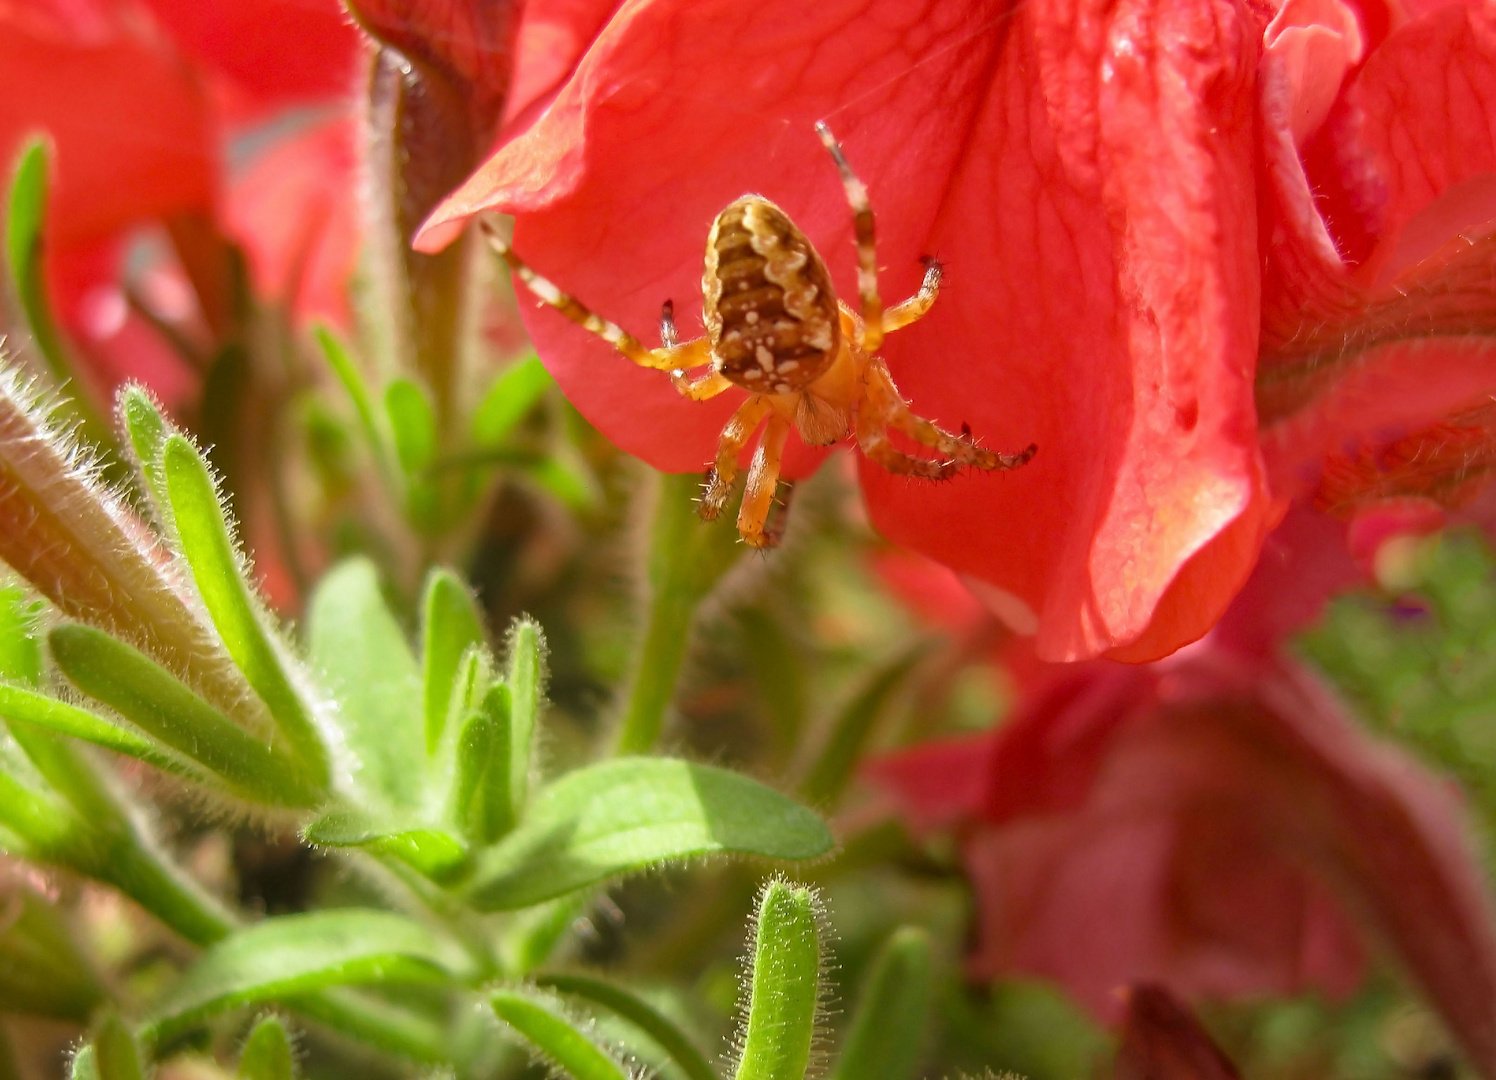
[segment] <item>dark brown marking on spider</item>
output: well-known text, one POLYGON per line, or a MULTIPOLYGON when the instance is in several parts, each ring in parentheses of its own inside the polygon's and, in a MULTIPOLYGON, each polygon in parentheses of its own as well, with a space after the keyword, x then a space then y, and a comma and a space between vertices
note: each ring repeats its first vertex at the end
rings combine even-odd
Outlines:
POLYGON ((796 392, 817 379, 834 360, 840 343, 840 317, 826 265, 807 238, 780 209, 761 197, 749 195, 734 201, 715 219, 708 241, 703 279, 704 317, 718 369, 730 381, 751 391, 779 393, 796 392))

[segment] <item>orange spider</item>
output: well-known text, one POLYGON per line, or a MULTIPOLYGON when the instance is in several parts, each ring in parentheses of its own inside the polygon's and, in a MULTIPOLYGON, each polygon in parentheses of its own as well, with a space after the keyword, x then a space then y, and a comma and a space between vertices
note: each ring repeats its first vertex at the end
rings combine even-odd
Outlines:
POLYGON ((885 335, 913 323, 929 311, 938 295, 942 267, 930 258, 917 295, 885 310, 877 290, 874 216, 865 191, 825 123, 815 129, 837 165, 854 216, 861 315, 837 299, 825 263, 803 232, 771 201, 750 193, 732 202, 715 218, 707 241, 703 283, 705 337, 677 344, 670 301, 665 302, 661 326, 662 348, 649 349, 615 324, 598 316, 527 266, 487 222, 483 224, 490 243, 536 297, 606 341, 640 366, 668 371, 677 390, 692 400, 706 400, 736 385, 750 394, 725 425, 700 506, 702 519, 715 519, 727 503, 741 451, 762 423, 765 427, 753 457, 737 524, 742 539, 753 547, 770 547, 778 537, 766 530, 788 431, 794 425, 807 445, 833 444, 854 432, 862 452, 892 473, 944 480, 964 464, 986 470, 1020 468, 1036 454, 1035 444, 1012 456, 983 449, 966 433, 954 435, 912 412, 877 353, 885 335), (939 461, 912 456, 891 445, 890 427, 945 456, 939 461), (710 365, 709 372, 692 377, 689 370, 710 365))

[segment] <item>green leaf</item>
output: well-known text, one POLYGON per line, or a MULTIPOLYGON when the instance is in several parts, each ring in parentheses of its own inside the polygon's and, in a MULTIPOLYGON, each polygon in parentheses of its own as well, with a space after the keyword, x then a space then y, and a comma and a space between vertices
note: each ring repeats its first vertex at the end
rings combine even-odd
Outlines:
POLYGON ((326 847, 358 847, 398 858, 424 875, 438 882, 448 880, 463 867, 467 856, 466 848, 458 839, 440 830, 428 828, 401 829, 382 824, 356 811, 334 811, 320 817, 307 826, 303 834, 307 842, 326 847))
POLYGON ((425 723, 427 753, 434 753, 440 741, 453 691, 453 682, 464 654, 470 647, 484 643, 483 624, 474 599, 457 575, 438 567, 428 576, 423 604, 423 644, 425 723))
POLYGON ((241 1053, 237 1072, 240 1080, 295 1080, 294 1059, 289 1037, 284 1026, 277 1017, 271 1015, 260 1018, 245 1043, 241 1053))
POLYGON ((415 383, 406 379, 397 379, 388 386, 385 395, 385 405, 394 439, 397 458, 403 470, 408 474, 415 474, 427 468, 434 462, 439 444, 436 416, 432 405, 423 390, 415 383))
POLYGON ((354 984, 443 983, 460 982, 474 975, 470 961, 454 944, 407 917, 384 911, 357 909, 339 909, 276 917, 237 932, 212 947, 170 987, 164 999, 152 1009, 145 1030, 155 1041, 167 1040, 209 1016, 234 1007, 277 999, 325 987, 354 984))
POLYGON ((570 1022, 555 1005, 537 994, 516 988, 493 991, 489 999, 494 1012, 556 1066, 578 1080, 628 1080, 628 1075, 623 1068, 570 1022))
POLYGON ((514 909, 549 899, 632 870, 712 853, 739 853, 777 859, 813 859, 831 850, 833 837, 818 816, 779 793, 747 777, 717 768, 661 758, 618 758, 573 771, 540 792, 520 826, 481 859, 470 890, 473 903, 482 910, 514 909))
POLYGON ((523 815, 528 796, 528 782, 533 738, 544 693, 544 638, 538 624, 528 619, 518 619, 511 628, 508 637, 508 666, 507 679, 510 713, 509 791, 513 821, 523 815))
POLYGON ((818 903, 813 890, 777 880, 767 884, 759 900, 747 1014, 735 1080, 804 1080, 816 1032, 820 1002, 821 953, 818 903))
MULTIPOLYGON (((6 225, 6 245, 9 268, 19 302, 39 353, 59 384, 75 383, 71 355, 54 319, 46 293, 46 280, 43 263, 45 218, 48 197, 49 147, 45 141, 36 137, 25 144, 16 164, 9 194, 6 225)), ((61 407, 80 424, 84 437, 97 446, 107 448, 113 445, 112 432, 75 386, 72 398, 61 407)))
POLYGON ((326 359, 351 400, 360 426, 380 466, 386 467, 386 444, 377 419, 372 395, 360 369, 330 328, 323 325, 313 326, 313 333, 326 359))
POLYGON ((581 975, 551 975, 538 977, 535 984, 581 998, 612 1011, 637 1027, 656 1042, 675 1061, 690 1080, 720 1080, 715 1070, 693 1041, 668 1018, 647 1002, 627 990, 604 981, 581 975))
POLYGON ((67 926, 51 904, 28 888, 16 887, 7 895, 0 932, 0 1010, 85 1024, 96 1007, 103 1002, 105 995, 86 960, 77 949, 67 926))
POLYGON ((145 388, 135 384, 126 384, 117 394, 116 409, 121 427, 124 431, 140 477, 157 513, 164 517, 167 501, 161 465, 160 453, 163 442, 173 429, 150 394, 145 388))
POLYGON ((99 1080, 144 1080, 144 1073, 137 1044, 131 1032, 117 1016, 111 1014, 103 1020, 93 1039, 94 1063, 99 1080))
POLYGON ((205 460, 185 437, 175 434, 167 436, 161 451, 163 479, 177 537, 209 614, 229 654, 264 703, 312 782, 325 787, 329 777, 326 751, 317 732, 309 708, 293 684, 286 660, 266 629, 235 552, 228 524, 205 460))
POLYGON ((920 928, 906 926, 895 931, 878 955, 866 980, 832 1080, 913 1080, 918 1069, 930 999, 931 975, 929 935, 920 928))
POLYGON ((510 789, 511 777, 510 767, 512 711, 509 687, 500 682, 489 688, 480 709, 467 717, 458 738, 450 818, 474 844, 486 845, 492 843, 511 829, 515 821, 510 789))
POLYGON ((340 707, 335 714, 348 748, 361 763, 353 780, 370 797, 394 807, 414 808, 422 804, 426 783, 424 723, 421 675, 401 629, 384 602, 373 562, 357 557, 333 567, 317 587, 308 610, 311 660, 340 707))
POLYGON ((280 805, 314 805, 322 796, 293 763, 233 723, 141 652, 97 629, 79 624, 63 624, 53 629, 48 639, 54 661, 71 682, 86 694, 112 708, 147 733, 219 775, 250 798, 280 805))
POLYGON ((0 716, 13 723, 29 724, 62 735, 73 737, 137 759, 169 772, 200 782, 210 782, 205 772, 183 757, 165 750, 156 743, 84 710, 20 687, 0 683, 0 716))
POLYGON ((553 382, 538 357, 531 356, 508 367, 494 381, 473 414, 471 436, 473 445, 482 448, 490 447, 502 441, 510 432, 533 408, 553 382))
POLYGON ((40 604, 30 599, 25 590, 17 586, 0 586, 0 679, 35 687, 40 684, 42 669, 42 657, 39 629, 40 604))
POLYGON ((72 1059, 69 1066, 69 1074, 70 1080, 99 1080, 99 1073, 96 1062, 95 1048, 91 1045, 85 1045, 77 1050, 72 1059))
POLYGON ((876 670, 863 688, 837 717, 826 742, 800 787, 800 795, 812 805, 823 806, 830 804, 839 796, 850 779, 864 751, 876 723, 888 701, 923 654, 926 647, 917 645, 876 670))

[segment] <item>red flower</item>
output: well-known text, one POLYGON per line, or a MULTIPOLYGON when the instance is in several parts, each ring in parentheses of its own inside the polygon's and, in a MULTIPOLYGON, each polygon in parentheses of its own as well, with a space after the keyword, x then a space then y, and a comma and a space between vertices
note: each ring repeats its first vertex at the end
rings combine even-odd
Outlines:
MULTIPOLYGON (((0 159, 9 166, 23 138, 45 132, 55 149, 54 180, 47 225, 47 270, 54 307, 102 381, 111 384, 128 375, 145 379, 173 401, 192 379, 178 358, 128 306, 120 283, 127 242, 141 226, 165 224, 183 259, 182 243, 203 250, 224 204, 224 153, 243 123, 289 104, 335 102, 351 93, 359 38, 334 0, 203 3, 174 0, 87 0, 0 6, 0 159)), ((157 314, 169 321, 204 317, 215 333, 215 297, 202 295, 201 266, 183 265, 158 253, 153 266, 132 283, 138 291, 167 301, 157 314)), ((350 160, 335 178, 344 206, 354 185, 350 160)), ((346 250, 343 282, 352 259, 348 227, 330 233, 346 250)), ((262 177, 254 196, 262 207, 276 188, 262 177)), ((243 217, 238 187, 228 192, 233 217, 243 217)), ((274 181, 287 176, 288 153, 281 150, 274 181)), ((332 213, 319 222, 349 220, 332 213)))
MULTIPOLYGON (((885 534, 999 590, 1008 617, 1049 659, 1159 657, 1209 629, 1246 577, 1275 513, 1257 446, 1253 375, 1261 338, 1273 376, 1296 384, 1285 406, 1269 384, 1258 396, 1276 424, 1307 400, 1291 363, 1316 342, 1353 356, 1377 341, 1371 325, 1410 327, 1387 275, 1423 256, 1448 215, 1424 228, 1416 216, 1434 198, 1489 168, 1487 15, 1454 7, 1406 24, 1375 3, 1360 12, 1336 0, 1291 0, 1274 13, 1217 0, 910 5, 878 0, 785 6, 652 0, 616 13, 552 100, 431 217, 417 246, 440 248, 472 214, 491 209, 516 214, 515 249, 558 284, 638 336, 655 324, 663 299, 694 308, 702 240, 716 211, 747 189, 776 198, 821 248, 842 296, 854 296, 849 214, 810 125, 825 116, 838 131, 879 212, 883 294, 894 300, 913 292, 925 253, 950 263, 950 285, 927 320, 890 338, 882 354, 916 409, 999 448, 1042 447, 1033 464, 1009 477, 965 476, 947 485, 908 483, 864 462, 861 475, 873 520, 885 534), (1450 58, 1460 81, 1420 79, 1450 58), (1402 129, 1409 96, 1420 120, 1402 129)), ((705 404, 681 401, 660 374, 635 368, 549 310, 527 314, 541 354, 581 410, 620 445, 667 471, 702 469, 738 394, 705 404)), ((1273 432, 1273 476, 1284 488, 1299 463, 1273 432)), ((786 475, 805 475, 821 456, 792 442, 786 475)), ((1454 324, 1425 318, 1412 331, 1425 338, 1454 324)), ((1474 309, 1492 312, 1489 287, 1472 288, 1474 309)), ((1465 392, 1436 378, 1445 399, 1465 392)))
MULTIPOLYGON (((956 829, 978 902, 978 937, 969 968, 982 978, 1015 971, 1055 979, 1102 1016, 1112 1017, 1122 1005, 1116 988, 1151 979, 1195 998, 1298 992, 1311 987, 1342 995, 1359 983, 1368 942, 1389 945, 1482 1069, 1496 1069, 1496 923, 1460 809, 1445 786, 1395 750, 1365 737, 1311 677, 1282 658, 1284 637, 1318 616, 1325 599, 1360 577, 1339 522, 1298 507, 1271 536, 1252 578, 1207 640, 1171 660, 1139 667, 1099 661, 1076 665, 1037 665, 1018 648, 1002 658, 1021 686, 1016 712, 992 734, 920 747, 875 761, 866 771, 916 830, 956 829)), ((932 618, 972 641, 984 636, 967 602, 925 605, 932 618)), ((897 592, 915 577, 907 564, 892 579, 897 592)))

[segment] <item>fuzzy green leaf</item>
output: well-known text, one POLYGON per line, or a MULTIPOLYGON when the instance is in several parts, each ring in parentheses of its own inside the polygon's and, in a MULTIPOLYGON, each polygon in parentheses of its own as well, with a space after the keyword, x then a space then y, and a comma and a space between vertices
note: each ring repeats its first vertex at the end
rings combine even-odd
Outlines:
POLYGON ((737 773, 678 760, 654 758, 618 758, 571 772, 540 792, 519 827, 482 858, 471 889, 472 902, 483 910, 513 909, 555 897, 628 871, 707 854, 738 853, 777 859, 810 859, 825 854, 832 846, 832 836, 821 818, 776 791, 737 773))
POLYGON ((362 557, 339 564, 323 578, 312 598, 309 610, 310 653, 314 666, 340 705, 335 715, 349 749, 361 763, 354 780, 365 794, 392 807, 414 808, 422 803, 425 790, 426 762, 421 674, 401 629, 385 603, 373 563, 362 557))
POLYGON ((30 599, 24 590, 16 586, 0 586, 0 678, 33 687, 39 685, 42 672, 42 655, 38 625, 40 605, 30 599))
POLYGON ((494 1012, 539 1051, 545 1058, 577 1080, 628 1080, 628 1075, 619 1064, 572 1024, 554 1004, 533 992, 518 988, 493 991, 489 999, 494 1012))
POLYGON ((892 935, 877 957, 866 980, 832 1080, 913 1080, 918 1067, 929 1005, 931 978, 929 934, 917 927, 902 927, 892 935))
POLYGON ((77 1050, 69 1065, 69 1080, 99 1080, 99 1074, 96 1063, 95 1048, 91 1045, 85 1045, 77 1050))
POLYGON ((326 785, 328 777, 327 753, 315 728, 309 708, 295 688, 286 661, 267 630, 234 551, 228 523, 206 462, 187 439, 174 433, 166 438, 161 450, 163 480, 178 538, 201 597, 226 649, 269 710, 279 728, 315 783, 326 785))
POLYGON ((480 709, 467 717, 458 738, 450 818, 473 843, 484 845, 494 842, 514 826, 514 815, 510 791, 511 775, 510 768, 512 711, 509 687, 500 682, 489 688, 480 709))
POLYGON ((675 1061, 690 1080, 720 1080, 714 1068, 693 1041, 667 1017, 638 996, 616 985, 585 975, 545 975, 536 980, 537 985, 553 989, 561 993, 581 998, 610 1010, 637 1027, 656 1042, 675 1061))
POLYGON ((207 774, 188 760, 163 748, 154 742, 84 710, 16 686, 0 683, 0 716, 13 723, 29 724, 58 734, 76 738, 137 759, 169 772, 200 782, 210 782, 207 774))
POLYGON ((494 380, 473 414, 471 432, 473 446, 490 447, 500 442, 533 408, 553 382, 538 357, 531 356, 508 367, 494 380))
POLYGON ((463 656, 469 648, 484 643, 482 621, 473 596, 457 576, 449 571, 439 568, 432 571, 427 580, 423 605, 423 684, 426 744, 429 753, 435 751, 440 741, 453 691, 453 683, 463 656))
POLYGON ((383 826, 357 811, 334 811, 320 817, 307 826, 303 834, 307 842, 326 847, 359 847, 398 858, 429 878, 438 881, 448 880, 463 866, 467 854, 465 846, 456 838, 440 830, 428 828, 398 828, 383 826))
POLYGON ((237 1070, 240 1080, 295 1080, 294 1059, 288 1033, 278 1017, 271 1015, 260 1018, 244 1044, 237 1070))
POLYGON ((142 483, 157 513, 164 515, 167 502, 161 466, 160 453, 163 442, 173 429, 147 390, 138 385, 128 384, 119 390, 116 401, 116 409, 120 426, 124 431, 142 483))
POLYGON ((528 797, 528 782, 533 739, 544 694, 544 638, 538 624, 528 619, 519 619, 512 625, 508 638, 508 664, 507 679, 510 713, 509 790, 512 818, 517 821, 523 815, 528 797))
POLYGON ((381 983, 460 982, 474 975, 469 960, 456 946, 414 920, 389 912, 359 909, 337 909, 275 918, 239 931, 210 948, 169 989, 164 999, 152 1010, 145 1030, 158 1041, 167 1039, 209 1016, 233 1008, 332 986, 381 983))
POLYGON ((321 795, 296 765, 234 724, 148 657, 100 630, 78 624, 63 624, 53 629, 48 638, 51 653, 59 668, 82 692, 111 707, 143 731, 223 777, 248 797, 280 805, 313 805, 321 795))
POLYGON ((804 1080, 815 1036, 820 1002, 821 953, 818 905, 813 890, 783 881, 772 881, 765 887, 759 902, 746 1023, 735 1080, 804 1080))

